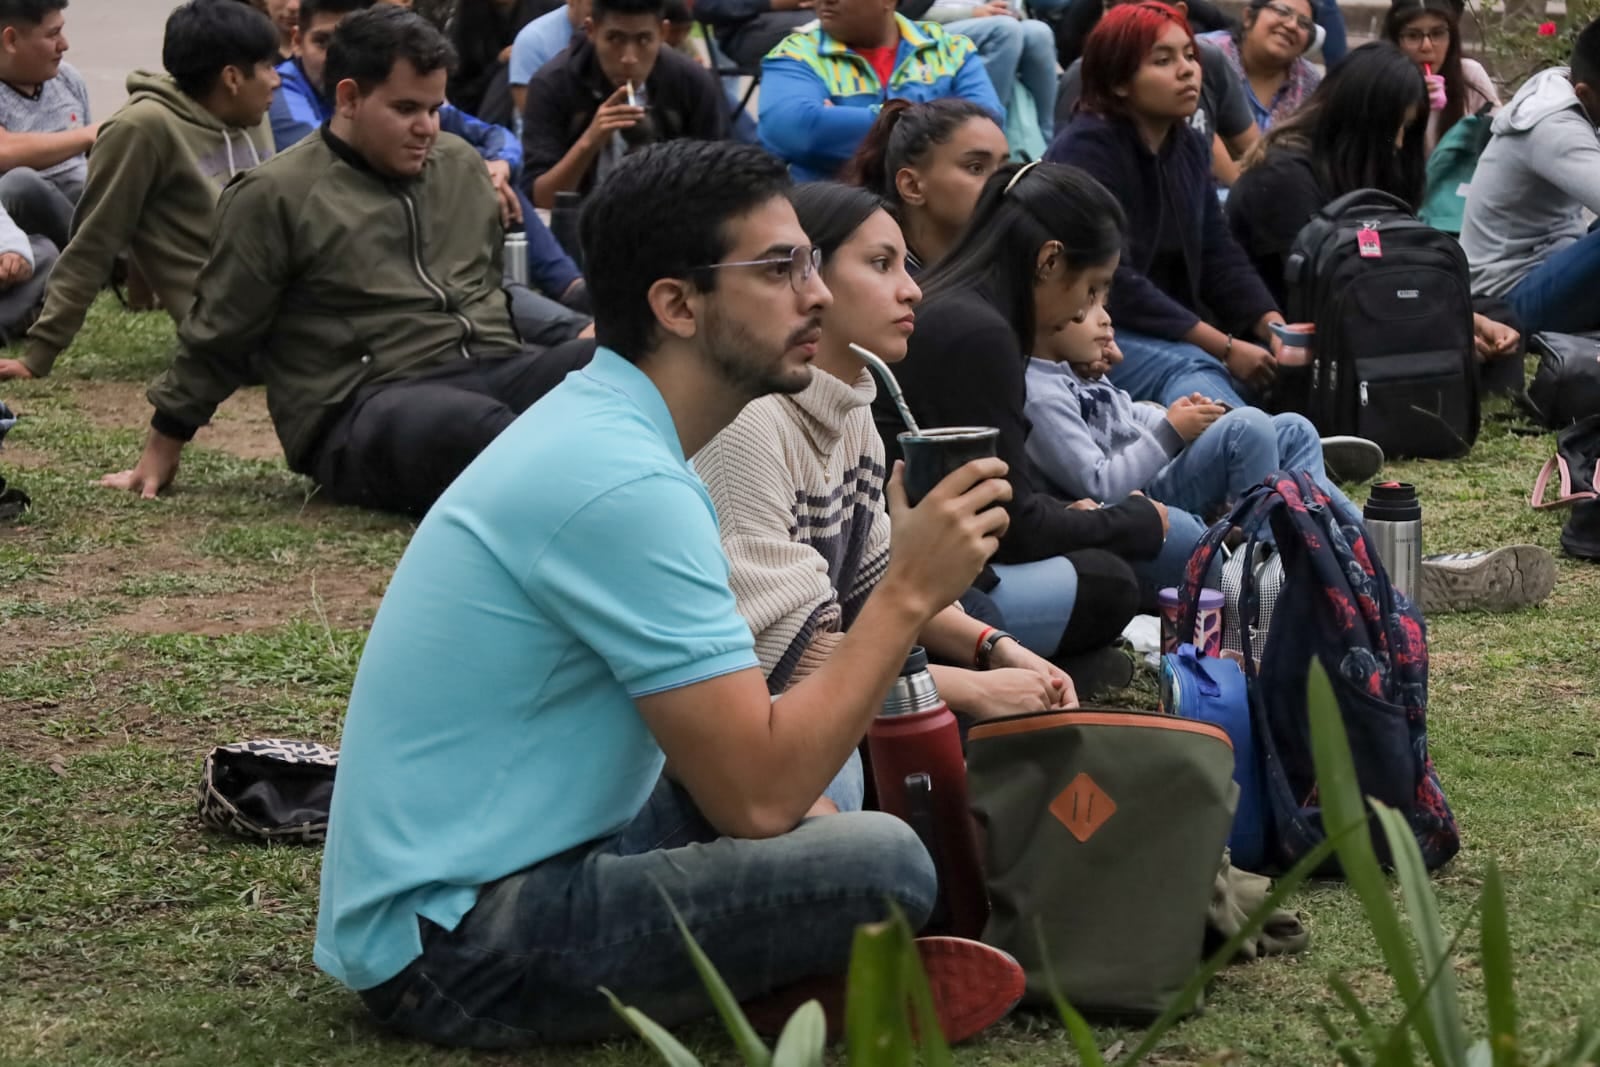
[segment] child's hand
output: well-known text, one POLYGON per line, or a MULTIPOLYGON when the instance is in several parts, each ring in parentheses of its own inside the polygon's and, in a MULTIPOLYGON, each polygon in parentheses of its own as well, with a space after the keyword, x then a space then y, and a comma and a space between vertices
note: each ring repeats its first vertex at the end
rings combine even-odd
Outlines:
POLYGON ((1211 425, 1224 415, 1227 409, 1197 394, 1181 398, 1168 407, 1167 419, 1186 443, 1194 441, 1211 425))

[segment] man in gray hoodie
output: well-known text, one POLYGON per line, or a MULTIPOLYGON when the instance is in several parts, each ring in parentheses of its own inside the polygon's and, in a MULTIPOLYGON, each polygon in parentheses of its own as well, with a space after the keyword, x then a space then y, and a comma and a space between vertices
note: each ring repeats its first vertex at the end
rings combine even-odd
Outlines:
POLYGON ((1599 18, 1580 31, 1569 68, 1548 69, 1530 79, 1492 122, 1493 137, 1480 159, 1467 196, 1461 241, 1470 263, 1473 295, 1504 298, 1515 309, 1527 334, 1543 330, 1577 332, 1600 327, 1600 304, 1593 298, 1600 281, 1600 231, 1589 233, 1583 212, 1600 213, 1600 137, 1595 129, 1600 118, 1600 22, 1599 18))

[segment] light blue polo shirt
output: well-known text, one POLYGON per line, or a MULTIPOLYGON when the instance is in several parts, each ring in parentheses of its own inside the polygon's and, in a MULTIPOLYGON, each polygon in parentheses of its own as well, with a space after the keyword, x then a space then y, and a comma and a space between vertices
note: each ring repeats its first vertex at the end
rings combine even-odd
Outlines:
POLYGON ((567 7, 563 5, 531 21, 518 33, 513 42, 509 63, 508 80, 510 85, 527 85, 538 71, 562 53, 579 31, 571 24, 567 7))
POLYGON ((650 379, 604 347, 586 369, 574 373, 509 427, 446 491, 417 529, 380 606, 359 668, 344 729, 323 867, 315 955, 317 965, 354 990, 370 988, 393 977, 421 953, 418 915, 451 930, 473 906, 480 886, 622 828, 638 813, 657 781, 665 757, 636 710, 634 699, 758 665, 749 626, 737 612, 711 499, 683 455, 670 413, 650 379))

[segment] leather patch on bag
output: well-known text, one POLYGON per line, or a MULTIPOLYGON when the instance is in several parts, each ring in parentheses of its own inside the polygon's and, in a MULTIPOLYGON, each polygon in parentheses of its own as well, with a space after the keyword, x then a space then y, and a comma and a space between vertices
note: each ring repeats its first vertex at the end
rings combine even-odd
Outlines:
POLYGON ((1116 813, 1117 805, 1087 773, 1080 772, 1049 806, 1050 811, 1080 843, 1085 843, 1116 813))

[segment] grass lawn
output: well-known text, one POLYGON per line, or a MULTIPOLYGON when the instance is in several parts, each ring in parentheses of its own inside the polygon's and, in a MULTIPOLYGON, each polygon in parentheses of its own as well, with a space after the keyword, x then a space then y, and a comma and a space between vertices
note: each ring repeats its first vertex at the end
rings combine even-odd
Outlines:
MULTIPOLYGON (((35 510, 0 535, 0 1064, 451 1063, 497 1059, 409 1046, 384 1038, 310 961, 320 854, 307 848, 253 846, 201 830, 193 813, 199 759, 215 743, 270 735, 337 741, 342 710, 372 614, 411 529, 404 521, 323 504, 281 462, 258 390, 231 399, 187 453, 176 493, 152 503, 94 486, 100 474, 132 465, 149 415, 141 384, 164 364, 172 330, 163 314, 130 315, 105 298, 53 378, 0 389, 23 418, 0 454, 0 470, 35 498, 35 510)), ((1512 616, 1458 616, 1433 619, 1432 748, 1466 837, 1462 855, 1436 879, 1450 926, 1465 917, 1489 856, 1498 857, 1508 883, 1522 1004, 1536 1050, 1562 1044, 1578 1018, 1600 1019, 1600 758, 1594 695, 1600 692, 1600 569, 1563 559, 1557 592, 1544 607, 1512 616)), ((1332 1063, 1313 1011, 1334 1005, 1323 980, 1337 970, 1363 992, 1384 993, 1376 952, 1344 887, 1323 884, 1297 897, 1314 936, 1306 955, 1233 968, 1214 987, 1206 1014, 1171 1033, 1159 1062, 1332 1063)), ((1531 512, 1525 494, 1553 439, 1519 432, 1503 417, 1490 423, 1469 461, 1395 465, 1389 472, 1420 485, 1429 551, 1527 540, 1556 550, 1560 517, 1531 512)), ((1062 1034, 1039 1017, 1019 1016, 959 1053, 963 1064, 1060 1064, 1074 1061, 1062 1034)), ((515 1062, 601 1065, 650 1062, 636 1043, 517 1056, 515 1062)), ((728 1059, 714 1031, 702 1026, 686 1035, 699 1050, 728 1059)), ((1472 936, 1458 965, 1469 995, 1477 989, 1472 936)))

